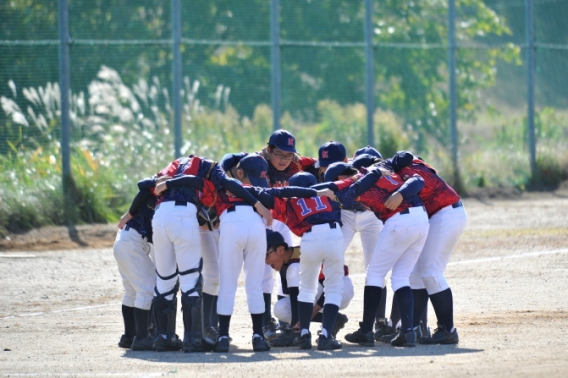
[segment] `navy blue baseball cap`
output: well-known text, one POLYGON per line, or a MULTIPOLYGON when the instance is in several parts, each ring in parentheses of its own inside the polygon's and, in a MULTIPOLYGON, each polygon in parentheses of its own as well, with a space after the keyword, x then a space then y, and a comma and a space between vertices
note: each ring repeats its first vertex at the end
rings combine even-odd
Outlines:
POLYGON ((355 152, 354 157, 355 158, 360 155, 365 154, 366 154, 380 158, 383 158, 379 151, 369 145, 366 145, 368 146, 359 149, 355 152))
POLYGON ((267 175, 268 165, 267 161, 261 156, 257 154, 250 154, 240 159, 238 164, 238 168, 243 170, 247 175, 250 181, 253 186, 261 187, 265 188, 269 187, 267 175))
POLYGON ((272 230, 266 229, 266 231, 267 251, 272 247, 276 245, 279 245, 286 244, 286 242, 284 238, 281 233, 272 230))
POLYGON ((324 178, 325 182, 332 181, 336 181, 340 175, 353 175, 358 173, 357 169, 354 168, 350 163, 342 162, 337 162, 329 165, 325 173, 324 178))
POLYGON ((274 146, 283 151, 297 153, 297 151, 295 147, 296 143, 296 139, 291 133, 283 129, 279 129, 281 130, 274 131, 271 135, 268 142, 268 146, 274 146))
POLYGON ((375 156, 367 154, 362 154, 356 157, 355 157, 351 163, 354 168, 358 170, 360 170, 362 166, 363 167, 369 167, 380 159, 375 156))
POLYGON ((346 150, 344 146, 340 143, 335 141, 330 141, 320 146, 318 153, 318 161, 314 166, 317 168, 323 167, 327 167, 331 164, 337 162, 346 160, 346 150))
POLYGON ((226 154, 221 160, 219 164, 225 172, 229 171, 231 169, 236 166, 243 157, 248 155, 249 154, 245 152, 241 152, 241 153, 230 154, 226 154))
POLYGON ((302 187, 307 188, 313 185, 317 184, 317 180, 315 176, 312 174, 308 172, 299 172, 290 177, 289 181, 289 185, 292 186, 302 187))

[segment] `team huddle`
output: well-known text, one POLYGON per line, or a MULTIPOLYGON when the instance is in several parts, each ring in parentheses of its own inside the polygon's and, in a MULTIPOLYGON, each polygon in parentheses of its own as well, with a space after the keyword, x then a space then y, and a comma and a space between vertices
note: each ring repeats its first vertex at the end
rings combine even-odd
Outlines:
POLYGON ((466 226, 467 216, 459 196, 426 162, 406 150, 386 159, 373 147, 365 146, 348 159, 345 147, 339 142, 331 141, 320 146, 317 159, 298 155, 295 137, 284 129, 273 132, 266 147, 257 152, 226 154, 220 162, 193 155, 176 159, 155 175, 137 182, 139 191, 126 214, 120 220, 114 251, 125 290, 122 305, 124 331, 118 346, 141 351, 228 352, 231 346, 230 327, 240 272, 244 272, 244 287, 252 325, 252 347, 255 352, 267 351, 274 347, 312 348, 311 322, 322 323, 316 340, 318 350, 333 350, 343 348, 336 336, 349 320, 341 311, 347 307, 355 294, 344 255, 356 232, 360 234, 366 271, 363 313, 359 328, 343 336, 347 342, 372 347, 378 341, 401 347, 411 347, 417 344, 456 344, 460 341, 454 325, 452 291, 444 275, 450 256, 466 226), (432 304, 438 325, 433 335, 426 326, 428 299, 432 304), (176 333, 178 293, 180 298, 184 330, 182 340, 176 333), (391 315, 386 317, 387 277, 389 271, 393 295, 391 315), (275 283, 279 295, 273 307, 272 298, 275 283), (292 233, 300 239, 299 245, 294 245, 292 233))

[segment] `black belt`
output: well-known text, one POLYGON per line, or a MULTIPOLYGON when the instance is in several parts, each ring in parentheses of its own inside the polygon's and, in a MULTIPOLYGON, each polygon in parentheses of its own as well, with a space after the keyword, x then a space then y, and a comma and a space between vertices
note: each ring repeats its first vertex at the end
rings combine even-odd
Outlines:
MULTIPOLYGON (((231 207, 226 210, 228 212, 226 213, 234 212, 236 209, 237 205, 231 207)), ((253 210, 253 211, 257 212, 256 208, 253 206, 251 206, 247 204, 248 205, 238 205, 241 206, 248 206, 252 208, 253 210)))
MULTIPOLYGON (((330 229, 336 229, 337 227, 337 223, 335 222, 331 222, 327 223, 323 223, 321 224, 325 224, 329 225, 330 229)), ((312 228, 308 229, 305 233, 308 233, 312 231, 312 228)), ((313 226, 319 225, 320 224, 317 224, 313 226)))
POLYGON ((458 208, 463 206, 463 204, 461 200, 459 200, 459 201, 451 205, 453 209, 454 208, 458 208))
POLYGON ((174 206, 187 206, 188 202, 186 201, 178 201, 180 200, 176 201, 175 202, 174 206))
MULTIPOLYGON (((410 208, 408 208, 400 212, 398 213, 402 215, 406 214, 409 214, 410 212, 410 208)), ((424 206, 415 206, 416 208, 419 207, 423 208, 425 210, 424 206)), ((410 207, 413 208, 415 207, 410 207)))

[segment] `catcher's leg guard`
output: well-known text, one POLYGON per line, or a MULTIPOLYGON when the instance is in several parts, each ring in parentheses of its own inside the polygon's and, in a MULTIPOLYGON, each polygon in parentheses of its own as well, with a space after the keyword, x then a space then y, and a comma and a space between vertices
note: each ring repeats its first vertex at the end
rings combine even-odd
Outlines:
POLYGON ((172 338, 175 334, 177 307, 177 300, 176 293, 178 289, 177 285, 172 291, 161 294, 156 291, 156 295, 153 300, 154 321, 157 335, 165 335, 168 339, 172 338), (165 298, 166 296, 173 295, 172 301, 165 298))
MULTIPOLYGON (((212 350, 213 344, 205 339, 203 335, 204 326, 203 321, 202 288, 202 284, 203 280, 201 274, 194 288, 182 293, 181 299, 184 324, 185 329, 183 347, 184 352, 203 352, 212 350), (189 296, 195 293, 197 293, 197 296, 189 296)), ((188 274, 196 272, 201 272, 202 264, 202 259, 199 266, 200 267, 183 272, 180 272, 180 275, 188 274)))

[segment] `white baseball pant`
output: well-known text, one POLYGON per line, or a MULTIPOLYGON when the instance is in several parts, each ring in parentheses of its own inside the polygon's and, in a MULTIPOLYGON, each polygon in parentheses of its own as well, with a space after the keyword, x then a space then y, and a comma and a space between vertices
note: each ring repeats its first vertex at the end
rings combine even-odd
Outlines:
POLYGON ((409 277, 418 259, 427 237, 429 224, 427 214, 422 206, 409 208, 406 214, 397 213, 387 220, 379 236, 380 241, 377 245, 367 268, 366 281, 366 286, 383 287, 386 275, 392 268, 391 279, 391 284, 393 292, 405 286, 410 286, 409 277))
POLYGON ((410 277, 410 281, 412 289, 427 289, 429 295, 435 294, 450 288, 445 278, 444 273, 450 258, 467 223, 467 215, 463 206, 454 208, 450 205, 442 209, 431 217, 429 221, 429 229, 426 241, 419 258, 410 277))
POLYGON ((204 282, 203 285, 203 292, 214 296, 218 295, 219 287, 219 252, 218 248, 219 234, 219 229, 215 229, 211 231, 200 228, 201 246, 201 252, 203 260, 203 268, 202 273, 204 282))
POLYGON ((226 210, 220 215, 219 261, 220 277, 219 294, 216 312, 220 315, 233 315, 235 296, 240 272, 244 267, 244 277, 248 308, 251 314, 259 314, 265 312, 262 284, 263 275, 265 267, 266 243, 266 226, 261 216, 253 210, 251 206, 241 205, 243 206, 234 206, 235 210, 230 212, 226 210))
POLYGON ((119 272, 121 276, 124 289, 124 295, 122 300, 122 304, 129 307, 134 307, 145 310, 149 310, 152 302, 154 288, 156 284, 155 263, 150 259, 150 254, 153 248, 151 243, 149 243, 135 229, 127 227, 127 229, 118 230, 113 249, 113 253, 117 263, 119 272))
POLYGON ((344 237, 344 249, 346 250, 353 239, 356 232, 359 232, 363 249, 365 267, 367 267, 378 240, 379 235, 383 227, 383 223, 378 219, 372 211, 367 211, 359 212, 341 209, 341 217, 343 225, 341 229, 344 237))
MULTIPOLYGON (((196 206, 188 202, 186 206, 175 206, 175 201, 162 202, 157 208, 152 220, 156 267, 158 274, 164 277, 169 277, 175 274, 178 269, 182 272, 199 267, 201 256, 201 241, 198 222, 196 216, 196 206)), ((199 271, 184 275, 179 275, 179 282, 182 292, 186 292, 194 288, 200 275, 199 271)), ((165 280, 158 277, 156 286, 159 293, 166 293, 172 290, 176 284, 178 276, 165 280)), ((173 299, 173 294, 164 297, 168 300, 173 299)), ((198 296, 196 291, 189 296, 198 296)))
MULTIPOLYGON (((289 323, 291 322, 291 306, 289 297, 286 297, 279 300, 275 303, 273 311, 278 320, 289 323)), ((343 310, 348 306, 354 295, 354 289, 353 284, 349 276, 344 276, 343 280, 343 284, 341 304, 339 306, 339 310, 343 310)), ((318 290, 314 304, 319 300, 324 291, 324 286, 318 283, 318 290)))
POLYGON ((344 248, 343 235, 340 229, 339 224, 335 223, 337 228, 330 228, 330 224, 313 225, 311 232, 306 232, 302 237, 300 245, 301 250, 300 269, 300 287, 298 300, 302 302, 313 303, 317 295, 318 279, 322 264, 324 268, 325 279, 324 283, 325 289, 325 303, 334 304, 338 306, 341 304, 344 272, 344 248))

